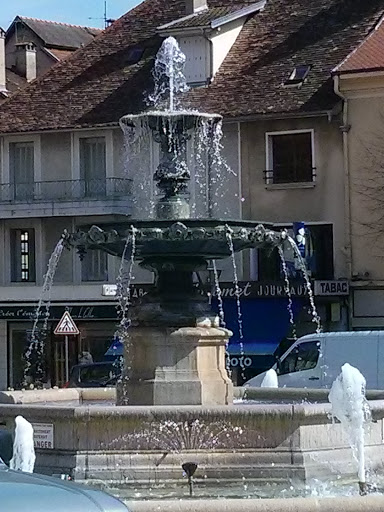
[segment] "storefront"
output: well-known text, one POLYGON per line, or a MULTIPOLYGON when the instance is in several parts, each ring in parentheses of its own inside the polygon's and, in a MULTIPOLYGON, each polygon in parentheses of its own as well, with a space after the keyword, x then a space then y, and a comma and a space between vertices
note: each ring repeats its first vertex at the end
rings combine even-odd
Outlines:
MULTIPOLYGON (((44 364, 46 374, 45 385, 50 386, 61 386, 65 384, 66 377, 65 373, 66 361, 65 337, 55 335, 54 330, 66 309, 68 309, 80 332, 79 336, 68 336, 68 362, 69 368, 78 363, 79 356, 83 351, 90 352, 94 361, 101 361, 105 359, 105 354, 111 344, 116 328, 117 315, 115 304, 62 305, 53 304, 49 310, 49 319, 47 325, 47 335, 43 338, 45 359, 44 364)), ((36 309, 34 305, 6 305, 0 307, 0 322, 6 325, 8 343, 7 348, 7 367, 8 387, 19 388, 24 378, 25 352, 30 342, 36 309)))
MULTIPOLYGON (((241 299, 239 308, 237 303, 235 290, 232 284, 226 283, 223 287, 223 303, 225 315, 226 325, 234 334, 228 346, 229 364, 234 382, 239 385, 273 365, 275 359, 274 354, 280 343, 285 347, 289 346, 290 340, 314 332, 317 326, 313 321, 313 311, 309 299, 306 285, 302 282, 291 283, 290 290, 292 301, 292 316, 294 321, 292 325, 290 312, 288 308, 289 302, 283 282, 275 282, 244 282, 239 284, 239 288, 241 299)), ((321 321, 321 326, 324 331, 333 331, 348 330, 348 299, 349 289, 343 280, 343 287, 334 288, 331 281, 314 282, 316 309, 321 321)))
MULTIPOLYGON (((236 299, 236 291, 233 283, 221 283, 226 326, 234 333, 229 346, 230 365, 236 382, 241 383, 271 366, 274 361, 274 352, 281 341, 293 336, 294 327, 297 337, 312 332, 316 327, 312 321, 312 313, 305 284, 301 282, 291 284, 290 291, 292 298, 292 311, 295 324, 291 325, 287 298, 283 281, 267 282, 248 281, 239 283, 240 309, 236 299), (240 336, 240 324, 243 337, 240 336), (239 309, 241 313, 239 323, 239 309)), ((117 323, 117 314, 115 301, 112 297, 108 301, 88 303, 51 303, 47 325, 47 334, 44 338, 44 346, 46 377, 45 386, 63 386, 66 380, 65 370, 66 364, 65 338, 54 334, 55 328, 67 308, 81 333, 77 336, 69 336, 68 341, 68 367, 77 364, 81 353, 85 351, 91 354, 93 361, 102 361, 108 358, 107 351, 114 339, 117 323)), ((4 340, 3 352, 4 358, 3 373, 1 387, 20 388, 24 375, 25 360, 24 355, 30 342, 33 324, 36 313, 36 304, 13 304, 0 305, 0 335, 4 340)), ((347 300, 342 295, 336 296, 332 286, 318 286, 314 288, 321 294, 316 297, 316 305, 324 330, 348 330, 347 300)), ((138 300, 148 292, 148 284, 132 289, 132 300, 138 300)), ((213 298, 212 309, 217 312, 217 299, 213 298)))

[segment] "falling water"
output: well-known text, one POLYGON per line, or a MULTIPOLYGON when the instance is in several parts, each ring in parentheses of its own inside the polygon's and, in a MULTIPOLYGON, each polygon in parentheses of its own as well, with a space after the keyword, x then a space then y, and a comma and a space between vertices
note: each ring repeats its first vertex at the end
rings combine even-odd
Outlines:
POLYGON ((173 111, 178 107, 177 96, 179 94, 185 92, 189 89, 187 85, 184 73, 184 69, 186 58, 184 54, 181 50, 176 39, 172 37, 168 37, 163 43, 157 55, 153 71, 155 86, 154 92, 149 97, 149 103, 153 105, 157 108, 162 107, 167 99, 169 100, 169 111, 173 111))
POLYGON ((354 456, 358 462, 358 477, 361 492, 365 492, 366 480, 364 444, 365 432, 365 427, 370 419, 370 412, 368 403, 365 396, 366 385, 366 381, 364 377, 358 369, 347 363, 342 366, 340 374, 333 383, 329 395, 329 400, 332 406, 332 415, 338 419, 348 436, 350 444, 352 448, 354 456))
POLYGON ((225 328, 226 327, 224 310, 223 303, 222 293, 219 282, 219 278, 217 269, 216 262, 215 260, 212 260, 212 264, 214 275, 215 293, 218 301, 218 305, 220 322, 220 326, 225 328))
MULTIPOLYGON (((211 217, 215 215, 215 210, 220 204, 221 210, 223 206, 222 198, 228 185, 227 181, 224 178, 230 175, 237 176, 228 164, 222 153, 223 146, 222 141, 223 134, 222 127, 222 121, 214 123, 208 118, 203 117, 195 133, 194 146, 194 160, 195 182, 198 189, 198 195, 194 202, 193 209, 200 217, 211 217), (203 202, 198 209, 196 202, 198 200, 203 202)), ((229 204, 227 209, 221 212, 221 216, 230 216, 229 204)))
POLYGON ((289 278, 288 271, 285 259, 283 250, 281 246, 278 246, 278 251, 281 261, 284 278, 284 289, 288 299, 288 303, 287 308, 289 315, 289 319, 291 327, 292 338, 296 340, 297 338, 294 318, 293 311, 293 303, 291 293, 289 278))
POLYGON ((243 333, 243 323, 242 318, 241 303, 240 299, 241 293, 238 283, 239 283, 238 276, 234 246, 233 247, 232 230, 228 225, 226 234, 228 246, 230 251, 233 268, 234 284, 236 300, 238 317, 239 338, 240 352, 240 356, 239 360, 241 369, 241 377, 245 380, 244 354, 243 333))
POLYGON ((10 462, 10 468, 17 471, 22 471, 30 473, 33 473, 36 458, 34 449, 33 428, 31 424, 21 416, 17 416, 15 419, 16 427, 13 448, 13 456, 10 462))
POLYGON ((117 306, 118 316, 120 318, 119 325, 115 334, 116 338, 120 339, 125 346, 125 351, 127 354, 129 340, 128 339, 128 330, 130 325, 129 312, 129 308, 131 301, 131 283, 133 279, 133 271, 136 249, 136 228, 131 225, 131 236, 127 236, 127 238, 123 252, 117 280, 117 298, 118 302, 117 306), (126 268, 126 258, 128 249, 131 245, 131 255, 130 253, 128 272, 126 268))
MULTIPOLYGON (((226 326, 224 310, 223 303, 222 293, 219 282, 219 278, 215 259, 212 261, 213 270, 214 274, 215 294, 217 298, 218 304, 219 313, 220 327, 226 328, 226 326)), ((229 376, 231 376, 230 361, 230 357, 228 349, 229 339, 227 339, 225 348, 226 356, 226 369, 229 376)))
POLYGON ((64 246, 63 237, 57 244, 49 260, 46 273, 44 279, 41 296, 35 313, 34 321, 29 345, 25 355, 26 362, 24 370, 24 384, 27 384, 27 377, 32 365, 32 355, 36 354, 36 377, 41 378, 44 374, 43 364, 44 356, 44 338, 46 334, 48 325, 49 315, 51 300, 51 291, 53 284, 54 277, 64 246), (43 310, 43 323, 40 335, 38 337, 38 326, 43 310))
POLYGON ((138 123, 134 125, 121 123, 120 125, 124 135, 124 146, 122 158, 122 164, 126 174, 130 178, 132 190, 131 199, 132 197, 133 215, 136 218, 140 212, 140 218, 153 218, 155 205, 153 190, 153 149, 150 137, 148 126, 144 124, 138 123))
POLYGON ((321 326, 321 320, 316 308, 314 297, 310 280, 307 269, 306 264, 295 242, 291 237, 287 235, 286 239, 287 239, 292 247, 297 258, 299 263, 300 269, 304 277, 308 294, 312 312, 312 320, 316 325, 316 333, 320 333, 322 329, 321 326))
POLYGON ((261 383, 261 387, 272 388, 278 388, 278 377, 276 371, 272 368, 266 372, 266 373, 261 383))

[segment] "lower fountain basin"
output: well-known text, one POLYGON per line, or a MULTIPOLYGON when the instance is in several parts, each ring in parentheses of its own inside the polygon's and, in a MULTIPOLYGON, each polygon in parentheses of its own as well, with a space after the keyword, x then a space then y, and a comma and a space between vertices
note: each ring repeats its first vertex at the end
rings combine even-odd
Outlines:
MULTIPOLYGON (((332 424, 330 404, 306 404, 240 405, 213 407, 147 407, 120 407, 106 406, 54 407, 43 404, 35 405, 0 405, 0 416, 10 429, 13 425, 15 416, 22 415, 33 424, 51 425, 52 445, 37 450, 36 471, 48 474, 68 473, 76 480, 99 480, 130 486, 158 484, 183 481, 181 465, 186 462, 197 462, 198 468, 195 477, 208 483, 219 482, 222 487, 235 482, 245 484, 247 480, 255 482, 276 481, 284 482, 288 488, 292 483, 305 485, 314 479, 329 482, 341 477, 345 478, 354 477, 357 489, 357 464, 353 457, 349 444, 340 424, 332 424)), ((370 401, 373 420, 366 442, 366 454, 371 474, 384 466, 384 447, 382 440, 384 401, 370 401)))

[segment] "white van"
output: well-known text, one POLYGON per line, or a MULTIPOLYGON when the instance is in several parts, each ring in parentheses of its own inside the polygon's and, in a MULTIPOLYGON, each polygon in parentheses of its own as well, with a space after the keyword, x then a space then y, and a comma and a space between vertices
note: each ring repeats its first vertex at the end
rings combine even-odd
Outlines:
MULTIPOLYGON (((342 365, 347 362, 361 371, 367 381, 367 388, 374 389, 384 389, 384 331, 352 331, 350 332, 331 332, 307 335, 300 338, 279 358, 273 367, 278 375, 278 381, 279 387, 301 388, 330 388, 336 377, 340 374, 342 365)), ((259 387, 266 373, 265 372, 245 382, 245 386, 259 387)))

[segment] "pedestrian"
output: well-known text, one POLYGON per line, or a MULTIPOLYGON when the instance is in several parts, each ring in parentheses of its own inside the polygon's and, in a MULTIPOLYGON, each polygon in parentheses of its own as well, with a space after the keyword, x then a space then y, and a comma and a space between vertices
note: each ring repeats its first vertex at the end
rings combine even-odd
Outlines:
POLYGON ((90 352, 88 351, 82 351, 80 355, 79 356, 79 364, 88 364, 93 363, 93 358, 90 352))

